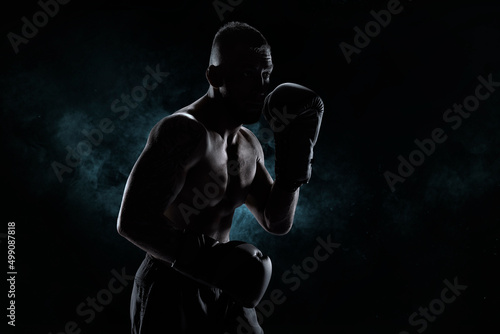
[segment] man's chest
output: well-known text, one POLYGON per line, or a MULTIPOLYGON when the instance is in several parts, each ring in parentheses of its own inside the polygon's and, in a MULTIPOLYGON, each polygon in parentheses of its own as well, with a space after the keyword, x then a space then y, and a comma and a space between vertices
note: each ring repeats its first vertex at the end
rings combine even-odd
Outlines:
POLYGON ((216 205, 219 201, 225 201, 234 202, 234 204, 241 204, 244 200, 255 175, 256 167, 256 157, 254 151, 248 143, 239 143, 228 146, 216 142, 209 145, 209 149, 203 158, 190 170, 186 180, 185 190, 192 195, 204 196, 212 205, 216 205))

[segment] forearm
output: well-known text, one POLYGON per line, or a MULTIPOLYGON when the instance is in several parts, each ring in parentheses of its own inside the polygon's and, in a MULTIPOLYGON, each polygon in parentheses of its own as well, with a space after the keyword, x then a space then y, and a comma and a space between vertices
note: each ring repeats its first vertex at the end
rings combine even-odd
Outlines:
POLYGON ((131 231, 120 233, 136 245, 173 268, 190 279, 211 288, 218 288, 234 298, 239 303, 245 307, 252 308, 259 303, 268 286, 272 272, 272 265, 270 259, 264 255, 253 245, 238 241, 231 241, 224 243, 220 243, 213 239, 202 234, 187 230, 182 231, 174 229, 167 223, 162 223, 161 219, 157 221, 148 220, 139 231, 131 231))
POLYGON ((296 207, 299 196, 299 188, 293 192, 286 191, 279 187, 275 181, 269 195, 264 214, 267 230, 272 233, 282 235, 288 233, 292 226, 296 207))
POLYGON ((182 235, 182 231, 171 226, 169 221, 165 218, 161 217, 142 217, 134 220, 134 223, 125 223, 122 218, 118 225, 118 230, 119 234, 141 249, 160 260, 170 264, 174 262, 176 258, 181 240, 182 235))

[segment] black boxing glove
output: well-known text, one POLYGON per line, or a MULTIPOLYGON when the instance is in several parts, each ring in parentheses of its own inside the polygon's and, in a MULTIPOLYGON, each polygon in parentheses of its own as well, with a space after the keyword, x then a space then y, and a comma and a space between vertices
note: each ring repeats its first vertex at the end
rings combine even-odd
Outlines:
POLYGON ((313 91, 303 86, 292 83, 283 83, 270 92, 264 102, 263 114, 274 132, 275 144, 275 164, 276 184, 285 191, 293 192, 304 183, 308 183, 311 177, 313 156, 313 149, 318 137, 324 110, 323 100, 313 91))
POLYGON ((232 241, 225 243, 221 243, 207 236, 185 229, 179 244, 178 253, 172 267, 183 274, 203 284, 220 289, 231 296, 244 307, 253 308, 260 302, 268 286, 272 272, 272 266, 270 258, 264 255, 253 245, 239 241, 232 241))

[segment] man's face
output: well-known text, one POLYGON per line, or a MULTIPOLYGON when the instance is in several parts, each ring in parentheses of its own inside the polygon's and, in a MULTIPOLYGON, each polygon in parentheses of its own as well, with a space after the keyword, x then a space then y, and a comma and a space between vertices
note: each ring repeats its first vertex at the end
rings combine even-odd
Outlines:
POLYGON ((222 64, 224 76, 224 83, 219 89, 221 93, 231 110, 231 115, 234 115, 237 121, 243 124, 250 124, 258 121, 262 111, 263 103, 269 89, 270 77, 273 67, 271 55, 269 48, 257 51, 244 46, 240 46, 231 53, 231 58, 222 64))

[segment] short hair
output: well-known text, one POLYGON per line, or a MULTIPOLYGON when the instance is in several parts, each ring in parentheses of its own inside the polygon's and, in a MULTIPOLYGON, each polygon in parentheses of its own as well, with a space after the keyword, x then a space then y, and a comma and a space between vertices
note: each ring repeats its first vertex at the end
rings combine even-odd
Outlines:
POLYGON ((257 52, 270 51, 270 46, 264 36, 255 28, 245 23, 234 21, 233 22, 229 22, 222 26, 217 32, 213 40, 210 58, 210 64, 218 65, 219 61, 223 58, 223 53, 230 51, 238 45, 245 45, 257 52))

